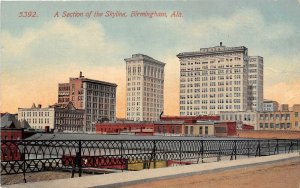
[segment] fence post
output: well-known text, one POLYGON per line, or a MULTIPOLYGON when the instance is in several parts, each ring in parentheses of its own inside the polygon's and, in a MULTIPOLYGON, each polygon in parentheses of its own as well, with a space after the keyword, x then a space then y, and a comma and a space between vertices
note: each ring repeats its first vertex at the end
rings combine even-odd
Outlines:
POLYGON ((120 141, 121 145, 121 152, 120 150, 121 158, 122 171, 122 173, 124 169, 124 165, 123 152, 123 140, 120 141))
POLYGON ((81 147, 82 147, 81 143, 82 145, 81 140, 79 140, 79 152, 78 150, 79 156, 78 155, 79 160, 78 158, 79 173, 79 177, 81 177, 82 173, 82 164, 81 151, 81 147))
POLYGON ((292 139, 290 144, 288 153, 292 152, 293 154, 293 141, 292 139))
POLYGON ((268 140, 268 150, 270 156, 270 140, 268 140))
POLYGON ((219 142, 219 147, 218 152, 217 161, 220 161, 221 159, 221 141, 219 139, 218 144, 219 142))
MULTIPOLYGON (((153 151, 153 160, 154 168, 156 168, 156 142, 154 139, 153 144, 154 144, 153 151)), ((150 167, 151 165, 151 160, 150 162, 150 167)))
POLYGON ((261 154, 260 149, 260 140, 258 140, 258 143, 256 151, 256 155, 254 156, 257 156, 258 154, 259 158, 261 154))
POLYGON ((72 171, 72 175, 71 178, 74 178, 74 174, 76 170, 76 166, 78 167, 79 173, 79 177, 81 177, 82 171, 82 167, 81 162, 82 164, 81 153, 81 140, 79 140, 78 143, 78 152, 76 152, 75 160, 74 163, 72 171))
POLYGON ((201 140, 201 152, 202 164, 204 161, 203 162, 204 157, 204 143, 203 142, 205 141, 201 140))
POLYGON ((23 169, 23 177, 24 183, 27 183, 26 176, 26 160, 25 156, 26 144, 25 143, 27 142, 22 141, 23 143, 23 152, 21 158, 22 156, 23 162, 23 167, 22 165, 23 169))
POLYGON ((235 161, 237 158, 237 142, 238 141, 234 140, 235 146, 234 145, 235 149, 234 147, 235 157, 235 161))
POLYGON ((248 155, 248 159, 250 156, 250 151, 249 144, 250 140, 247 140, 247 147, 248 155))
POLYGON ((285 154, 286 152, 286 141, 284 145, 285 147, 285 154))
POLYGON ((261 148, 260 139, 259 142, 259 158, 261 155, 261 148))
POLYGON ((181 153, 182 155, 182 140, 179 140, 180 144, 179 152, 180 156, 180 166, 181 164, 182 158, 181 153))

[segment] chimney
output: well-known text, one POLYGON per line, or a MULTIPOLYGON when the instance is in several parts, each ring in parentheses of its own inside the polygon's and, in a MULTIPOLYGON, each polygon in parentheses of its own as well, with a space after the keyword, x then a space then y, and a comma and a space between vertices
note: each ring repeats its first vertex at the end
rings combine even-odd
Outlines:
POLYGON ((79 77, 82 78, 83 76, 82 77, 82 72, 80 70, 80 74, 79 77))
POLYGON ((38 108, 41 108, 43 106, 40 104, 38 104, 38 108))
POLYGON ((222 46, 222 42, 220 42, 220 46, 222 46))

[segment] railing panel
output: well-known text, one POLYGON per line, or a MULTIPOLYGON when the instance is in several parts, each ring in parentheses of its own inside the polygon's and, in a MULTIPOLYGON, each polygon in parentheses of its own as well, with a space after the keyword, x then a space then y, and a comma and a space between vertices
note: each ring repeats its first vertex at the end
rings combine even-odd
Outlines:
POLYGON ((167 166, 197 163, 215 158, 219 161, 225 159, 237 159, 243 157, 265 156, 293 152, 300 149, 299 140, 210 140, 179 140, 80 140, 1 140, 1 175, 24 173, 46 171, 79 168, 81 173, 82 168, 92 168, 111 169, 126 170, 152 168, 167 166))

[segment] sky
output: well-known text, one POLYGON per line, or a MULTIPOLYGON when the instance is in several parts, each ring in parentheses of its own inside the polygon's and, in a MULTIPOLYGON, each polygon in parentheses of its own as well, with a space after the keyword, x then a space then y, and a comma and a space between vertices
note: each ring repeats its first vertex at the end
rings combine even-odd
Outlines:
POLYGON ((201 48, 217 46, 222 41, 224 45, 229 47, 244 46, 248 48, 249 55, 264 57, 264 98, 292 105, 300 102, 300 0, 225 0, 201 1, 128 1, 116 2, 98 1, 82 2, 78 1, 30 2, 17 2, 1 1, 1 16, 0 111, 5 112, 16 113, 18 108, 30 107, 34 103, 46 106, 57 102, 57 95, 58 83, 68 82, 69 77, 78 77, 80 70, 88 78, 112 82, 118 84, 117 93, 117 117, 125 117, 126 93, 126 72, 124 59, 128 58, 137 53, 145 54, 165 63, 165 95, 164 114, 169 115, 178 115, 179 107, 179 61, 176 55, 181 52, 197 51, 201 48), (86 17, 87 12, 96 12, 118 11, 127 13, 127 17, 86 17), (169 17, 130 17, 131 11, 165 12, 169 17), (62 17, 63 11, 72 12, 76 11, 84 13, 85 17, 62 17), (31 11, 36 12, 36 17, 18 17, 22 13, 31 11), (169 16, 175 11, 182 12, 182 17, 173 17, 169 16), (60 17, 54 17, 58 11, 60 17))

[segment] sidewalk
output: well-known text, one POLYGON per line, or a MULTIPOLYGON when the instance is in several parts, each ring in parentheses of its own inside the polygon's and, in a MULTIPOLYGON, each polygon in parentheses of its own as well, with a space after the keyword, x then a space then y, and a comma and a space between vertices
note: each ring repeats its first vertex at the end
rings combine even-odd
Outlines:
POLYGON ((63 179, 48 181, 37 182, 24 184, 19 184, 4 186, 13 188, 23 186, 21 187, 41 188, 39 187, 48 188, 61 188, 59 187, 65 188, 66 186, 71 187, 117 187, 142 183, 167 179, 172 178, 177 178, 190 176, 208 173, 214 173, 221 172, 226 170, 239 169, 251 166, 251 167, 260 165, 273 164, 280 162, 286 162, 291 160, 296 161, 300 161, 300 156, 298 151, 294 153, 275 155, 273 156, 261 157, 229 161, 225 161, 192 165, 163 168, 121 173, 101 175, 90 176, 78 178, 68 179, 63 179))
POLYGON ((218 172, 206 173, 198 175, 193 175, 186 177, 171 178, 162 180, 140 183, 123 187, 121 188, 143 188, 147 187, 156 188, 197 188, 201 187, 206 188, 219 188, 217 187, 226 188, 300 188, 300 160, 288 160, 274 163, 254 166, 250 166, 245 168, 240 168, 231 170, 227 170, 218 172))

